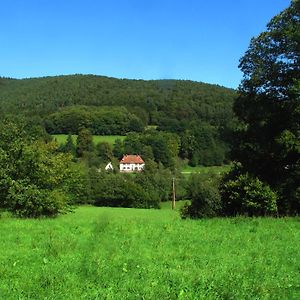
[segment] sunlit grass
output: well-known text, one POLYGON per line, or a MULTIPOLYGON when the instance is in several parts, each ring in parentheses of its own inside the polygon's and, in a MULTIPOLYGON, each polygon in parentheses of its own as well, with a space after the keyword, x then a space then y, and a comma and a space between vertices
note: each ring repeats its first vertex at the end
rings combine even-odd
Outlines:
POLYGON ((211 174, 220 175, 230 170, 231 166, 232 165, 213 166, 205 167, 207 166, 200 166, 192 167, 188 165, 187 165, 182 168, 181 172, 184 174, 200 173, 201 174, 211 174))
POLYGON ((265 219, 235 218, 219 218, 195 221, 180 219, 178 212, 167 208, 157 210, 81 207, 73 213, 54 219, 26 220, 15 219, 5 216, 0 219, 0 299, 195 299, 300 299, 299 263, 300 259, 300 218, 265 219))
MULTIPOLYGON (((125 136, 115 135, 108 135, 104 136, 98 135, 93 135, 93 140, 94 144, 98 144, 100 142, 106 142, 112 145, 113 147, 113 145, 117 139, 124 140, 125 138, 125 136)), ((56 138, 57 143, 59 144, 63 144, 66 142, 68 135, 62 134, 54 134, 56 135, 52 135, 55 140, 56 138)), ((74 143, 76 143, 77 135, 72 135, 72 140, 73 138, 74 143)))

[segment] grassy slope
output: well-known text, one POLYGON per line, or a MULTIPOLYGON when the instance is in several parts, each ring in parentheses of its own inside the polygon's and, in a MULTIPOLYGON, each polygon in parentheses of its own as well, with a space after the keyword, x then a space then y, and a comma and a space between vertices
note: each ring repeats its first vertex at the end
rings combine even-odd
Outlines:
MULTIPOLYGON (((98 135, 94 135, 93 138, 93 142, 96 144, 100 142, 106 142, 112 145, 113 145, 116 139, 124 140, 125 138, 125 136, 112 135, 102 136, 98 135)), ((58 144, 62 144, 66 142, 67 138, 68 135, 62 134, 57 134, 52 136, 57 140, 58 144)), ((72 135, 73 141, 76 142, 77 135, 72 135)))
POLYGON ((19 220, 7 218, 0 218, 0 299, 258 299, 300 299, 299 268, 300 254, 299 250, 300 232, 299 218, 265 219, 218 219, 194 221, 190 220, 180 220, 178 213, 169 209, 157 210, 146 210, 81 207, 73 214, 62 216, 56 219, 38 220, 19 220))

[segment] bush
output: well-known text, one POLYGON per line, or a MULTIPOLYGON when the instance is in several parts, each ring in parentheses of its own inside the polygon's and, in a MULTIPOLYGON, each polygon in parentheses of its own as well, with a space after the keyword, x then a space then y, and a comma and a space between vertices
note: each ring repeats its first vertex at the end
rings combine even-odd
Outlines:
POLYGON ((15 124, 5 121, 2 125, 0 122, 0 207, 8 210, 18 216, 25 217, 54 216, 59 213, 67 210, 70 203, 78 202, 77 198, 84 194, 84 188, 85 180, 83 172, 79 172, 72 160, 72 155, 68 154, 58 153, 56 143, 46 143, 36 140, 28 140, 25 133, 15 124))
POLYGON ((60 192, 59 190, 55 190, 51 191, 40 189, 36 186, 27 182, 18 181, 14 181, 8 191, 7 202, 7 206, 8 210, 12 211, 16 216, 21 217, 34 217, 34 218, 42 216, 54 216, 61 212, 65 210, 68 200, 64 193, 60 192))
POLYGON ((94 174, 92 190, 92 196, 94 200, 94 204, 98 206, 126 207, 145 208, 159 208, 159 199, 157 194, 153 194, 134 181, 134 177, 126 174, 112 174, 108 173, 104 174, 98 174, 94 174))
POLYGON ((219 193, 217 188, 211 183, 206 182, 202 181, 202 177, 199 175, 192 176, 188 185, 188 189, 189 197, 191 200, 191 204, 187 204, 182 208, 181 213, 182 218, 188 217, 192 218, 215 217, 219 215, 221 211, 221 201, 219 193))
POLYGON ((224 214, 228 216, 244 215, 253 216, 277 215, 277 194, 272 191, 270 187, 262 182, 258 178, 252 177, 247 173, 245 174, 240 174, 233 178, 228 180, 225 179, 221 185, 220 190, 222 201, 224 214))

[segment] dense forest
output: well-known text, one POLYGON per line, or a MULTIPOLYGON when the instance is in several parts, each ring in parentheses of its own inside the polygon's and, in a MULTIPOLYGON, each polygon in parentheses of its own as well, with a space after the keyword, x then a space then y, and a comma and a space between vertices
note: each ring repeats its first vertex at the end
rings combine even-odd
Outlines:
POLYGON ((77 134, 82 127, 87 128, 94 134, 107 135, 111 134, 122 135, 132 132, 141 132, 149 125, 155 125, 157 130, 175 133, 179 136, 181 145, 179 153, 180 157, 189 160, 192 165, 202 164, 207 165, 223 164, 227 159, 228 147, 224 141, 233 118, 232 106, 236 95, 235 91, 224 87, 197 82, 178 80, 155 80, 151 81, 119 79, 90 75, 73 75, 25 79, 20 80, 5 78, 0 78, 0 95, 1 113, 6 116, 10 115, 15 116, 20 115, 42 125, 50 134, 69 133, 77 134))
POLYGON ((217 125, 222 124, 232 116, 232 105, 235 91, 219 86, 196 82, 179 80, 157 80, 149 81, 139 80, 119 79, 90 75, 73 75, 69 76, 62 76, 26 79, 21 80, 0 78, 0 100, 2 112, 45 116, 67 106, 79 105, 96 106, 125 106, 140 117, 147 124, 159 124, 167 119, 182 121, 197 118, 202 121, 208 122, 217 125))

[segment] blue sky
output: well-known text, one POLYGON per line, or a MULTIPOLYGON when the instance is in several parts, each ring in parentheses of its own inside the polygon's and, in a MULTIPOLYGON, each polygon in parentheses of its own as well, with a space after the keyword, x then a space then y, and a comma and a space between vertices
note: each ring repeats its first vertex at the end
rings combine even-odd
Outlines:
POLYGON ((248 47, 250 38, 265 30, 267 22, 290 4, 289 0, 139 0, 0 0, 0 76, 19 78, 79 73, 84 74, 93 74, 121 78, 148 79, 185 79, 213 83, 236 88, 240 82, 242 75, 238 68, 238 61, 248 47))

